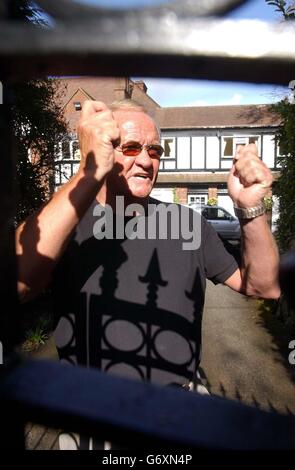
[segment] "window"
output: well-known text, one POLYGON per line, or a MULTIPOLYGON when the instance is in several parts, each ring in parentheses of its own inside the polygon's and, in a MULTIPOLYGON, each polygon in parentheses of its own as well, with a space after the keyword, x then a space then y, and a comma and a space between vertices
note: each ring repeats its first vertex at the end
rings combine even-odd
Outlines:
POLYGON ((62 159, 70 159, 70 142, 67 140, 63 140, 65 141, 62 141, 61 145, 62 159))
POLYGON ((74 102, 74 106, 76 111, 80 111, 82 108, 81 102, 77 101, 78 102, 74 102))
POLYGON ((166 158, 175 158, 175 138, 173 137, 171 138, 166 138, 162 139, 162 145, 164 149, 164 152, 163 157, 166 158))
POLYGON ((284 155, 284 151, 287 149, 282 148, 285 146, 280 145, 280 142, 278 136, 275 136, 274 141, 275 141, 276 155, 278 157, 280 157, 284 155))
POLYGON ((258 145, 259 141, 258 143, 259 139, 258 136, 252 136, 254 137, 249 137, 249 144, 253 143, 256 144, 256 145, 258 149, 258 145))
POLYGON ((202 214, 206 219, 211 220, 231 220, 232 218, 232 216, 226 211, 220 208, 218 208, 213 206, 209 208, 208 207, 203 210, 202 213, 202 214))
POLYGON ((80 150, 78 141, 73 141, 72 144, 72 158, 75 159, 80 160, 81 156, 80 155, 80 150))
POLYGON ((282 162, 284 155, 284 151, 286 151, 286 148, 284 148, 284 145, 280 145, 280 143, 277 135, 275 138, 275 148, 276 156, 275 167, 277 168, 281 168, 282 162))
POLYGON ((191 205, 205 205, 207 202, 207 195, 188 195, 188 204, 191 205))
POLYGON ((238 145, 242 145, 244 146, 252 143, 256 144, 257 148, 259 149, 260 140, 260 136, 235 137, 233 136, 231 137, 222 137, 222 158, 227 159, 232 159, 235 153, 236 149, 238 145))
POLYGON ((223 156, 226 157, 232 157, 233 155, 233 138, 231 137, 224 137, 224 145, 223 156))

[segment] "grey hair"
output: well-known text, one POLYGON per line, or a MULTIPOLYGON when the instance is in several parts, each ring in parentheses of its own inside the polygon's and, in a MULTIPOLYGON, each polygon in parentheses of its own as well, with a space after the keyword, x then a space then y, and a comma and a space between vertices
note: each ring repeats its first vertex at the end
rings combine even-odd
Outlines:
POLYGON ((120 100, 117 100, 112 103, 111 102, 110 108, 112 111, 123 110, 132 110, 140 112, 144 112, 145 114, 149 114, 143 105, 139 104, 137 101, 130 99, 124 99, 120 100))
POLYGON ((120 100, 115 101, 109 106, 112 112, 121 110, 122 111, 127 110, 125 111, 131 110, 137 112, 142 112, 149 116, 152 120, 153 121, 158 132, 160 139, 161 137, 161 131, 158 125, 155 121, 153 117, 152 117, 144 106, 140 104, 136 101, 132 99, 126 99, 128 98, 120 100))

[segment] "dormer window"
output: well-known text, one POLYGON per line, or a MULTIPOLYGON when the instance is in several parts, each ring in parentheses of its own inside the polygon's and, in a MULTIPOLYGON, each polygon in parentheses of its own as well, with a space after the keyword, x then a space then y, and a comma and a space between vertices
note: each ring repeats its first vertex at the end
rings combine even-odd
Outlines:
POLYGON ((82 108, 81 102, 77 101, 75 103, 74 101, 74 106, 76 111, 80 111, 82 108))

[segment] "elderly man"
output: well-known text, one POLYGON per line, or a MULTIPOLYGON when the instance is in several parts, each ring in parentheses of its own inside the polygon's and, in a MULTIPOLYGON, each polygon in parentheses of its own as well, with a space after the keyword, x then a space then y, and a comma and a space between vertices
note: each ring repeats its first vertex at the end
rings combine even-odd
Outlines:
MULTIPOLYGON (((228 253, 212 228, 201 217, 193 228, 201 234, 199 247, 189 250, 183 250, 183 236, 173 237, 170 229, 166 238, 121 236, 120 223, 124 227, 132 221, 134 230, 140 218, 147 219, 147 211, 151 201, 157 207, 157 201, 151 200, 149 196, 156 180, 162 153, 159 130, 151 117, 136 103, 129 100, 115 103, 110 110, 103 102, 85 101, 78 127, 81 156, 80 168, 76 175, 56 193, 36 215, 26 220, 17 230, 17 251, 19 262, 19 294, 23 302, 35 296, 51 282, 55 300, 56 330, 55 336, 61 358, 71 362, 100 368, 108 372, 163 384, 174 384, 186 387, 193 382, 200 361, 201 323, 206 278, 226 285, 238 292, 253 296, 276 298, 280 295, 278 280, 278 253, 264 214, 262 200, 272 183, 272 174, 259 158, 254 144, 238 148, 228 180, 228 190, 240 219, 242 235, 242 266, 238 266, 232 256, 228 253), (107 221, 94 228, 106 206, 118 212, 117 197, 122 197, 124 210, 135 202, 145 209, 141 215, 134 211, 121 213, 119 219, 111 219, 113 237, 103 237, 107 221)), ((186 214, 191 218, 193 211, 185 207, 186 214)))

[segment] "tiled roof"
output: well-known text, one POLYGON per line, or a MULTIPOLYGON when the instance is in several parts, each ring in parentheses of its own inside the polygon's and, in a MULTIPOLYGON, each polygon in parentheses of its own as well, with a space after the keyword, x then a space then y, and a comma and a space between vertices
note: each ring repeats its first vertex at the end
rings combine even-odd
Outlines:
POLYGON ((109 104, 115 100, 116 96, 115 89, 119 86, 125 87, 124 80, 126 79, 120 79, 122 83, 118 83, 116 78, 107 78, 85 77, 68 77, 60 79, 62 83, 66 85, 66 92, 63 98, 63 103, 65 106, 79 88, 86 93, 88 97, 99 101, 103 101, 107 104, 109 104))
POLYGON ((126 97, 130 97, 142 104, 155 119, 161 129, 194 129, 223 128, 276 127, 281 124, 280 117, 271 111, 270 105, 248 105, 181 107, 173 107, 161 108, 146 92, 146 88, 143 82, 135 82, 127 78, 76 77, 62 78, 60 81, 66 85, 66 92, 62 100, 64 107, 66 117, 72 130, 75 130, 78 120, 80 116, 80 112, 75 110, 74 101, 81 101, 81 105, 87 99, 92 99, 105 102, 106 104, 110 104, 114 101, 126 97))
POLYGON ((210 106, 188 107, 174 107, 160 108, 156 110, 155 118, 161 129, 213 128, 250 127, 267 127, 271 126, 276 127, 282 123, 279 116, 272 112, 269 105, 235 105, 233 106, 210 106))

